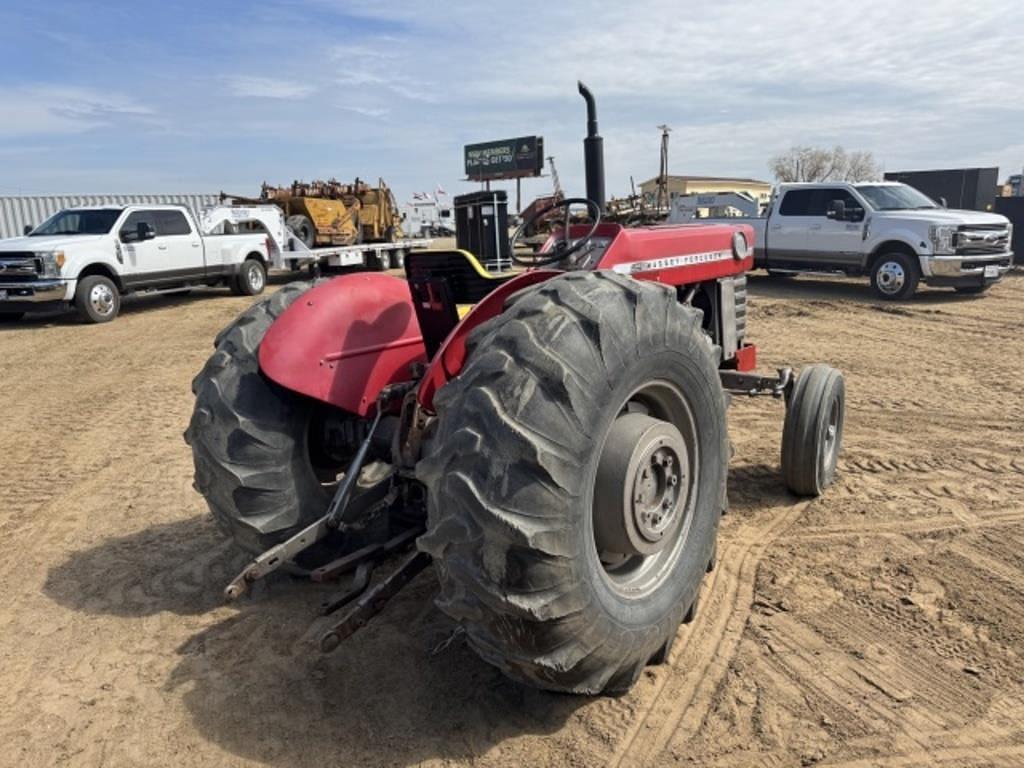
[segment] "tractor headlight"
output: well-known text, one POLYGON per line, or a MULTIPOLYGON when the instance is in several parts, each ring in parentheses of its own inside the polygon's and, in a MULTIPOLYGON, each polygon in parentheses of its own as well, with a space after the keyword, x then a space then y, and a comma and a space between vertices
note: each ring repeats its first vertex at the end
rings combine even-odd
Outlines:
POLYGON ((940 225, 934 225, 929 228, 929 236, 935 253, 939 254, 944 253, 955 253, 955 238, 957 230, 956 226, 940 225))
POLYGON ((737 231, 733 234, 732 241, 732 245, 733 255, 737 260, 741 260, 745 258, 749 255, 749 247, 747 239, 745 235, 742 231, 737 231))
POLYGON ((41 277, 47 277, 54 278, 60 276, 60 271, 65 262, 65 253, 61 250, 55 250, 57 251, 36 253, 36 257, 39 263, 39 273, 41 277))

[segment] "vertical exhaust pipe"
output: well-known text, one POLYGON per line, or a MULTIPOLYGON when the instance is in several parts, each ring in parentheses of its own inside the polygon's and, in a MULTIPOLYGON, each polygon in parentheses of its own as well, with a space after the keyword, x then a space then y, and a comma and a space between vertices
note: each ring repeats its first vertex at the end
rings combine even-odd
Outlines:
POLYGON ((598 133, 598 129, 595 100, 592 93, 582 82, 578 81, 579 92, 586 102, 587 108, 587 135, 584 141, 584 152, 586 187, 586 197, 596 203, 602 215, 605 213, 605 178, 603 156, 603 139, 598 133))

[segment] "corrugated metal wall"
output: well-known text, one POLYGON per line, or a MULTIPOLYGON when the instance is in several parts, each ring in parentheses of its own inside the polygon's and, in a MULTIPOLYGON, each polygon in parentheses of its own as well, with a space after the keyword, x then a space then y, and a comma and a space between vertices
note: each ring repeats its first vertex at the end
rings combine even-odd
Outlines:
POLYGON ((178 204, 187 206, 197 214, 203 208, 219 202, 219 194, 156 194, 150 195, 136 194, 132 195, 69 195, 47 196, 0 196, 0 239, 21 236, 26 225, 38 225, 58 211, 69 207, 142 204, 178 204))

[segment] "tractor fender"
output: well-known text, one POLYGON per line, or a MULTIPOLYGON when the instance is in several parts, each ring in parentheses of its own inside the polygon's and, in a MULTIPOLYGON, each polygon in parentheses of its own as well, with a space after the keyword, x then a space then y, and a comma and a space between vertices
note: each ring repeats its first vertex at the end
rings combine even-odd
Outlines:
POLYGON ((419 405, 432 413, 434 396, 442 386, 460 373, 466 358, 466 339, 471 331, 486 321, 500 314, 503 310, 506 299, 518 291, 562 274, 561 270, 545 269, 535 269, 521 274, 502 284, 486 296, 469 311, 447 337, 427 369, 418 389, 417 398, 419 405))
POLYGON ((268 330, 259 348, 259 368, 265 376, 280 386, 364 417, 374 412, 377 396, 385 385, 411 379, 410 365, 426 362, 426 353, 409 288, 404 279, 369 272, 335 277, 312 288, 286 309, 268 330))

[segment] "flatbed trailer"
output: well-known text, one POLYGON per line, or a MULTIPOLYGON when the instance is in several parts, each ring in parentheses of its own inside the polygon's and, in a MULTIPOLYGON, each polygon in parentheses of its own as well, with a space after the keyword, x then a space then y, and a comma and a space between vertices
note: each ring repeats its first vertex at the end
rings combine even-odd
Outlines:
POLYGON ((272 266, 277 269, 294 271, 305 268, 316 270, 330 268, 362 267, 371 270, 384 270, 403 266, 405 257, 411 250, 427 248, 434 242, 429 238, 408 238, 390 242, 359 243, 345 246, 326 246, 309 248, 288 227, 281 209, 274 205, 234 205, 220 204, 203 209, 201 216, 201 226, 204 232, 210 233, 218 229, 223 230, 258 224, 267 236, 268 251, 272 266))

